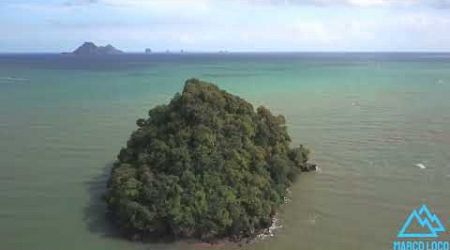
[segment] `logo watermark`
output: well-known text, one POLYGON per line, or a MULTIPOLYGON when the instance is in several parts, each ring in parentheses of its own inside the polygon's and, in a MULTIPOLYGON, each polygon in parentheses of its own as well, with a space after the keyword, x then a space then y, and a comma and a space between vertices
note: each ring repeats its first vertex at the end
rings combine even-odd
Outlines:
POLYGON ((436 214, 432 213, 428 207, 424 203, 421 207, 414 209, 408 217, 399 231, 397 236, 398 240, 393 241, 393 250, 450 250, 449 241, 443 240, 437 240, 437 238, 447 230, 436 214))

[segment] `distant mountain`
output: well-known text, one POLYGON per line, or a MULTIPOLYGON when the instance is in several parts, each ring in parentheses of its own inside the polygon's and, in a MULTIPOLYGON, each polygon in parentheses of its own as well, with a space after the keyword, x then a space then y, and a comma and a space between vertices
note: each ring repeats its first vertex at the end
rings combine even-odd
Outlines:
POLYGON ((79 55, 104 55, 121 54, 124 52, 122 51, 117 49, 111 45, 109 44, 105 46, 98 46, 91 42, 86 42, 72 52, 72 54, 79 55))

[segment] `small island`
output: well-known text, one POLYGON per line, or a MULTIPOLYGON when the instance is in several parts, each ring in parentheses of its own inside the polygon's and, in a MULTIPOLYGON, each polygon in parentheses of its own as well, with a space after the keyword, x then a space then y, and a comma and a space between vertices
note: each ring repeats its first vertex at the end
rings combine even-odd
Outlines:
POLYGON ((87 56, 98 55, 112 55, 121 54, 124 52, 122 51, 117 49, 111 45, 109 44, 105 46, 98 46, 96 45, 92 42, 85 42, 70 54, 87 56))
POLYGON ((241 98, 228 93, 213 84, 190 78, 186 83, 182 92, 175 95, 169 104, 157 106, 150 110, 147 118, 137 120, 137 129, 131 135, 125 148, 122 148, 112 169, 105 198, 112 221, 131 239, 151 239, 155 237, 170 236, 174 238, 196 238, 210 243, 221 238, 237 241, 256 236, 269 228, 278 209, 283 202, 288 188, 300 172, 314 170, 316 165, 308 163, 309 150, 302 146, 291 148, 285 120, 282 115, 275 116, 265 107, 261 106, 255 110, 253 106, 241 98))

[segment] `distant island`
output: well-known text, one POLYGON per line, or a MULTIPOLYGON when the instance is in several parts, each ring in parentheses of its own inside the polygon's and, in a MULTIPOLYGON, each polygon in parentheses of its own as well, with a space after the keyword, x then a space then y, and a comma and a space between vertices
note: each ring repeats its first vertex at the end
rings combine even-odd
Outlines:
POLYGON ((282 115, 274 115, 266 108, 262 106, 256 109, 245 100, 220 89, 216 85, 195 79, 187 80, 182 93, 177 93, 168 105, 159 105, 150 110, 148 118, 137 120, 138 129, 132 133, 125 147, 121 149, 117 160, 112 169, 105 198, 111 218, 122 231, 132 239, 144 239, 165 236, 171 236, 175 238, 198 238, 208 242, 225 238, 238 241, 247 238, 251 238, 268 230, 280 205, 284 202, 287 190, 301 171, 315 171, 316 165, 308 163, 309 150, 300 145, 291 149, 285 119, 282 115))
POLYGON ((105 46, 98 46, 96 45, 92 42, 85 42, 75 50, 71 53, 66 53, 64 54, 84 55, 113 55, 125 53, 123 51, 116 49, 116 48, 109 44, 105 46))

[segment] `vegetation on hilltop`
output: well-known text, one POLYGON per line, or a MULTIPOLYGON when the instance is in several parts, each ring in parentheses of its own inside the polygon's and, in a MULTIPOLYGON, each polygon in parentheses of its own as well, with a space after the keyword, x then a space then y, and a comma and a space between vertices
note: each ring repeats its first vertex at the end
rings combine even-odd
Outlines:
POLYGON ((285 119, 282 115, 274 116, 266 107, 260 107, 255 111, 251 104, 240 98, 224 91, 212 84, 192 79, 187 81, 181 94, 177 93, 168 105, 158 106, 150 110, 148 118, 137 120, 138 129, 132 133, 126 147, 121 149, 111 173, 105 198, 114 221, 122 229, 131 236, 144 238, 152 236, 169 235, 176 237, 193 237, 205 240, 210 240, 227 237, 234 239, 253 236, 270 226, 277 208, 282 204, 287 188, 301 170, 307 170, 308 150, 301 146, 294 148, 289 147, 290 140, 285 123, 285 119))

